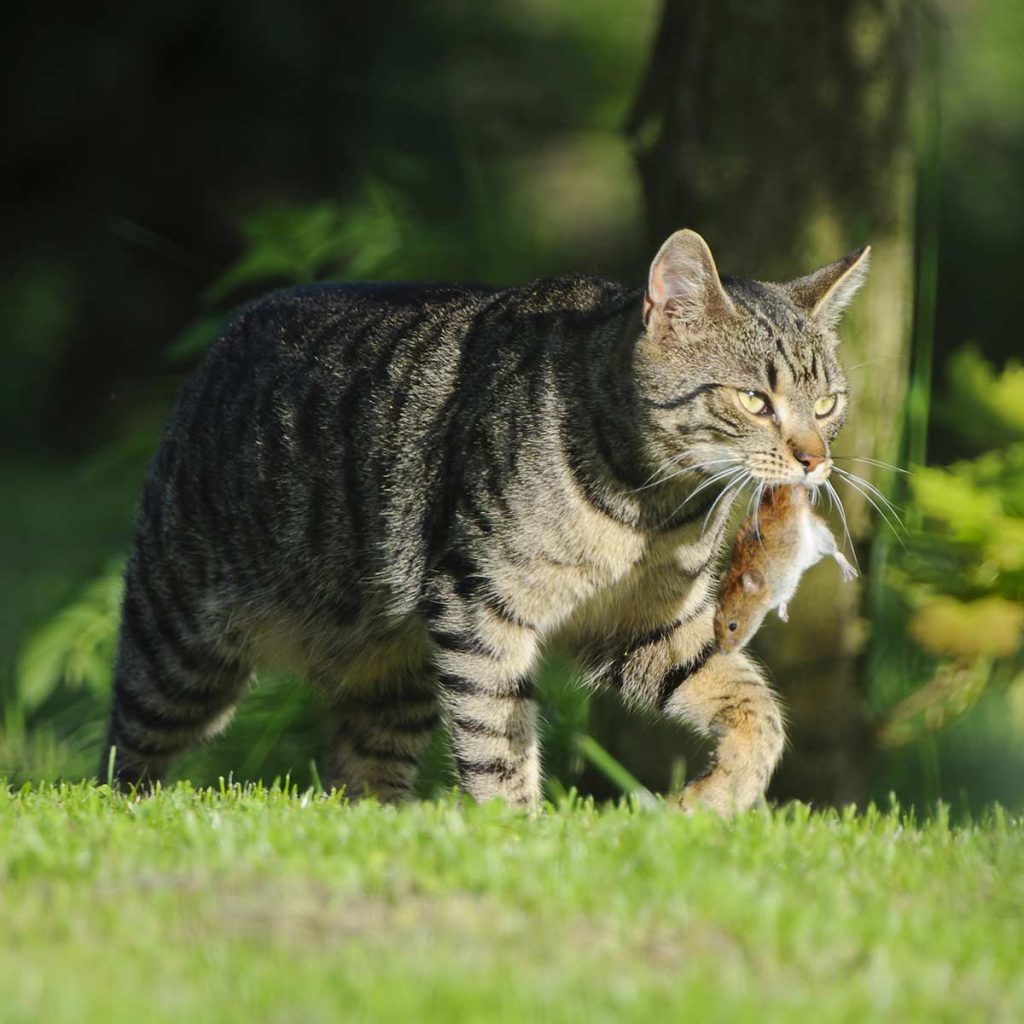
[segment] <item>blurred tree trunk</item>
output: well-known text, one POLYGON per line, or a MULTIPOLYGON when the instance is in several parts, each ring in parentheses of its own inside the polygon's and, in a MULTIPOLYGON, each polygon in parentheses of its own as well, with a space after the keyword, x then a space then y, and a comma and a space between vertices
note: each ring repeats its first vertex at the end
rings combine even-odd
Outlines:
MULTIPOLYGON (((913 68, 914 10, 908 0, 846 0, 822 5, 782 0, 666 0, 646 77, 627 126, 634 145, 651 231, 651 252, 673 230, 688 225, 706 236, 722 272, 777 281, 799 276, 870 240, 874 260, 868 283, 845 318, 843 356, 854 388, 853 409, 837 451, 895 461, 907 375, 912 307, 914 171, 908 117, 913 68)), ((833 565, 813 569, 802 585, 789 627, 767 626, 755 642, 788 706, 790 743, 771 796, 837 804, 864 798, 870 741, 859 659, 866 637, 862 587, 841 584, 833 565)), ((638 743, 636 726, 622 723, 621 714, 599 704, 594 710, 598 737, 646 781, 661 788, 683 741, 663 728, 638 743)), ((859 496, 847 489, 845 494, 862 569, 869 567, 872 523, 859 496)))

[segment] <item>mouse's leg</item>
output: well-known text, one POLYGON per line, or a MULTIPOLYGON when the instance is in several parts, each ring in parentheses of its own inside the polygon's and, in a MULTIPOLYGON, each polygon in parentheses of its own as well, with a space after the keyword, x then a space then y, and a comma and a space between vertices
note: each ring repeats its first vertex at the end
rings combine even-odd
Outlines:
POLYGON ((843 580, 848 582, 858 577, 859 572, 848 560, 839 549, 833 534, 823 519, 816 515, 813 520, 814 524, 818 550, 821 556, 831 556, 839 566, 843 580))
POLYGON ((846 558, 837 548, 831 553, 840 568, 842 579, 847 582, 854 580, 859 576, 859 572, 846 558))

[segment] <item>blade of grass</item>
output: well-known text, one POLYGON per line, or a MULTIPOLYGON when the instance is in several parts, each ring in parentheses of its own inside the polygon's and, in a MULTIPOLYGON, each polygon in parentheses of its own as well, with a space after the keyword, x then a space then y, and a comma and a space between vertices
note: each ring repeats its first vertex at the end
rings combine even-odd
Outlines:
POLYGON ((655 807, 657 802, 652 793, 645 787, 618 761, 591 736, 582 733, 576 740, 576 747, 581 756, 625 793, 631 795, 644 807, 655 807))

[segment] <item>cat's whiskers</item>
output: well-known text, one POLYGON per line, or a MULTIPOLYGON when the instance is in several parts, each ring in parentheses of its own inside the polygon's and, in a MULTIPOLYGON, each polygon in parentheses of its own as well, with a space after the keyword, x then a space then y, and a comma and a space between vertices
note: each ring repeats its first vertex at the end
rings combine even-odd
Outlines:
MULTIPOLYGON (((686 497, 673 512, 671 518, 678 514, 689 502, 704 490, 718 482, 731 477, 737 473, 745 471, 740 467, 734 467, 719 472, 712 476, 706 480, 686 497)), ((734 462, 737 460, 730 460, 734 462)))
POLYGON ((636 493, 645 489, 655 486, 679 474, 671 474, 667 477, 661 476, 684 459, 687 453, 683 452, 675 455, 667 459, 663 462, 647 477, 643 483, 634 489, 631 493, 636 493))
POLYGON ((867 481, 851 473, 835 468, 842 478, 868 501, 876 510, 900 542, 905 549, 905 545, 900 535, 900 531, 907 532, 896 508, 891 503, 880 491, 867 481), (882 504, 875 500, 876 495, 882 504))
POLYGON ((879 488, 864 478, 847 470, 835 467, 841 478, 846 480, 852 484, 856 483, 862 487, 881 502, 896 521, 901 528, 905 529, 899 510, 879 488))
POLYGON ((762 481, 759 485, 757 495, 757 500, 755 508, 755 527, 760 537, 759 514, 759 508, 768 485, 762 481))
POLYGON ((749 517, 752 513, 752 504, 757 491, 756 485, 752 490, 747 503, 744 514, 745 518, 749 517))
POLYGON ((701 532, 704 533, 717 505, 722 501, 725 495, 733 491, 737 493, 743 489, 752 478, 749 471, 741 470, 738 478, 734 478, 726 485, 710 507, 705 517, 701 532))
POLYGON ((854 365, 846 367, 846 372, 849 373, 866 366, 874 365, 883 362, 890 362, 900 358, 897 356, 883 356, 870 359, 854 365))
MULTIPOLYGON (((835 507, 835 503, 833 498, 831 489, 825 487, 825 492, 828 497, 829 501, 829 514, 831 515, 834 511, 835 507)), ((815 488, 815 494, 819 489, 820 488, 815 488)))
POLYGON ((847 544, 854 563, 859 570, 859 563, 848 525, 845 509, 841 498, 830 481, 825 481, 823 485, 840 516, 847 544))
POLYGON ((661 475, 687 457, 688 453, 682 452, 663 462, 645 482, 629 493, 637 493, 646 489, 664 484, 692 472, 703 472, 712 467, 734 463, 738 460, 732 458, 720 459, 686 465, 674 472, 665 475, 661 475))
POLYGON ((760 479, 753 489, 751 496, 748 500, 747 513, 748 516, 752 515, 755 534, 758 538, 759 542, 763 548, 763 540, 760 535, 759 518, 759 509, 767 484, 766 480, 760 479))
MULTIPOLYGON (((731 483, 731 478, 746 471, 740 466, 735 466, 719 472, 703 482, 693 491, 665 518, 664 522, 668 522, 675 518, 689 502, 701 492, 710 486, 727 479, 731 483)), ((734 463, 738 461, 733 459, 729 462, 734 463)))
POLYGON ((832 456, 833 461, 850 461, 861 462, 910 476, 913 475, 911 471, 894 465, 885 461, 867 457, 845 456, 832 456))

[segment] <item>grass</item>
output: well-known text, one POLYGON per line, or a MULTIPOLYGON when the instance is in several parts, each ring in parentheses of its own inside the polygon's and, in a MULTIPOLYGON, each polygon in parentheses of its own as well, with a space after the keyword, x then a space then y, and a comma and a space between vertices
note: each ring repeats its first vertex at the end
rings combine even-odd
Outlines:
POLYGON ((338 797, 260 788, 197 791, 183 784, 136 803, 87 785, 0 791, 0 982, 4 1021, 256 1021, 789 1020, 1016 1020, 1024 1014, 1024 827, 996 811, 983 824, 954 828, 942 814, 919 825, 898 813, 814 814, 799 806, 748 815, 732 823, 634 807, 600 808, 571 799, 530 819, 499 805, 467 806, 450 799, 390 809, 367 803, 347 807, 338 797))

